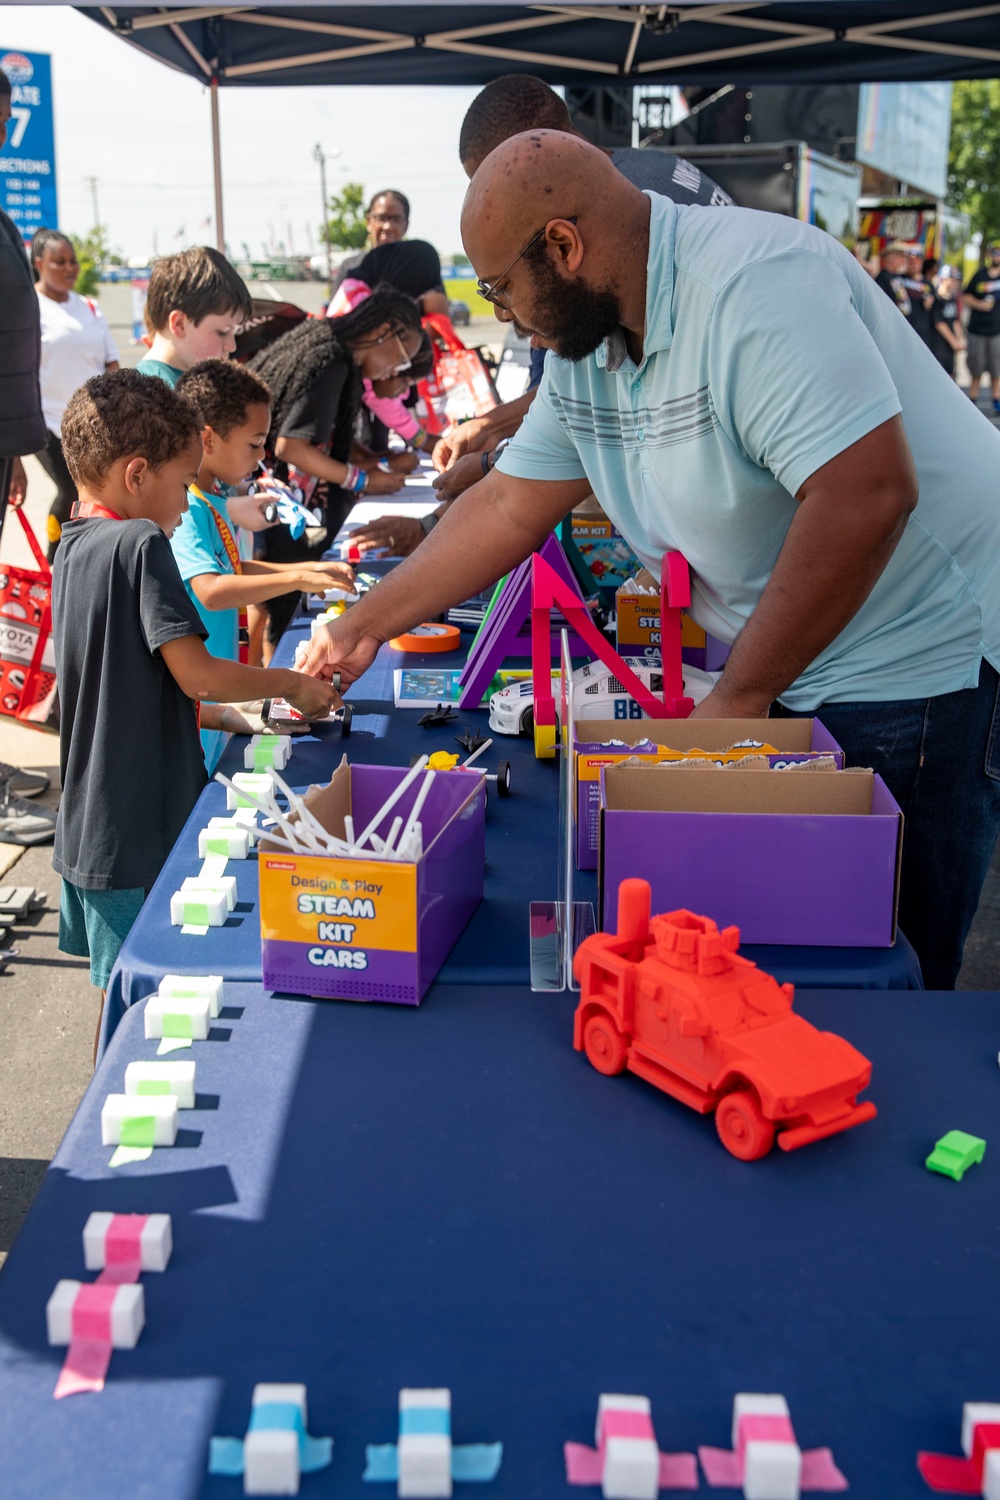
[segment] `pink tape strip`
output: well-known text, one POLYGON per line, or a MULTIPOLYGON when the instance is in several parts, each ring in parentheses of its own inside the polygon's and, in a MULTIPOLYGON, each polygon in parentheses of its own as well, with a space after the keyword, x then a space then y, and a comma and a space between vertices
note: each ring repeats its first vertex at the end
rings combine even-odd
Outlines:
POLYGON ((623 1437, 656 1440, 651 1417, 645 1413, 609 1408, 602 1411, 601 1426, 601 1448, 610 1437, 623 1437))
POLYGON ((696 1490, 698 1486, 697 1462, 694 1454, 666 1454, 660 1453, 660 1489, 696 1490))
MULTIPOLYGON (((603 1476, 603 1456, 597 1450, 581 1444, 566 1442, 564 1446, 567 1483, 574 1485, 600 1486, 603 1476)), ((694 1490, 698 1488, 697 1463, 694 1454, 661 1454, 659 1458, 659 1483, 661 1489, 694 1490)))
POLYGON ((795 1444, 796 1440, 791 1421, 786 1416, 748 1414, 739 1419, 737 1451, 742 1459, 748 1441, 763 1441, 795 1444))
POLYGON ((601 1483, 603 1465, 601 1456, 598 1451, 585 1445, 566 1441, 564 1449, 567 1483, 574 1485, 597 1485, 601 1483))
MULTIPOLYGON (((848 1480, 836 1466, 830 1448, 803 1451, 801 1485, 803 1491, 839 1492, 848 1489, 848 1480)), ((707 1483, 713 1487, 741 1488, 742 1484, 742 1465, 739 1453, 715 1448, 700 1447, 698 1454, 707 1483)))
POLYGON ((111 1334, 111 1310, 117 1291, 116 1285, 92 1283, 81 1286, 72 1309, 71 1341, 54 1393, 54 1399, 88 1391, 99 1391, 103 1389, 112 1351, 111 1334))
POLYGON ((105 1238, 105 1267, 96 1279, 97 1283, 110 1283, 114 1284, 131 1283, 138 1281, 141 1270, 141 1238, 148 1216, 135 1214, 113 1216, 105 1238))

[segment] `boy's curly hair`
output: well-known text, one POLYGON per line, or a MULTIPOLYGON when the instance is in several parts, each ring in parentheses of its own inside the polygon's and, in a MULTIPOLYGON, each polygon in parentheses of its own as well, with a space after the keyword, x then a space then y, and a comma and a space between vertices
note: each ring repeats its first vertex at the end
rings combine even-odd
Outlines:
POLYGON ((95 376, 78 389, 71 398, 62 421, 62 444, 67 466, 77 487, 100 486, 112 466, 122 458, 143 457, 156 470, 174 458, 191 442, 200 438, 201 425, 195 408, 159 378, 143 375, 130 368, 95 376))
POLYGON ((223 439, 246 422, 249 408, 255 404, 271 408, 271 394, 268 386, 252 370, 234 361, 220 358, 201 361, 184 373, 175 388, 197 411, 203 428, 210 427, 223 439))

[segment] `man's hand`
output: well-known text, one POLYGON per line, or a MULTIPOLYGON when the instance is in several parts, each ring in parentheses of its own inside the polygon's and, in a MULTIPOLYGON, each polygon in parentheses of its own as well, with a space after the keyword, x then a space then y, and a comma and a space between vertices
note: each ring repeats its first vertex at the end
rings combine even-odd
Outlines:
POLYGON ((448 468, 464 455, 480 451, 487 446, 492 446, 492 425, 488 417, 477 417, 463 423, 448 432, 437 441, 432 453, 432 460, 434 467, 441 471, 448 468))
POLYGON ((731 695, 727 692, 724 671, 722 678, 713 689, 692 711, 690 718, 724 719, 731 718, 768 718, 770 703, 763 702, 760 696, 745 696, 731 695))
POLYGON ((8 491, 7 502, 13 509, 19 509, 24 503, 27 492, 27 476, 21 458, 15 456, 13 459, 10 483, 8 491))
POLYGON ((340 618, 321 627, 313 635, 299 667, 300 672, 329 680, 335 670, 340 673, 342 690, 357 680, 370 666, 383 642, 379 637, 358 628, 352 622, 352 610, 348 610, 340 618))
POLYGON ((389 515, 381 517, 351 533, 351 543, 358 546, 362 554, 386 547, 391 556, 402 557, 409 556, 424 539, 425 533, 418 519, 414 517, 389 515))
POLYGON ((440 499, 452 501, 484 477, 481 453, 469 453, 455 461, 444 473, 438 475, 432 483, 440 499))

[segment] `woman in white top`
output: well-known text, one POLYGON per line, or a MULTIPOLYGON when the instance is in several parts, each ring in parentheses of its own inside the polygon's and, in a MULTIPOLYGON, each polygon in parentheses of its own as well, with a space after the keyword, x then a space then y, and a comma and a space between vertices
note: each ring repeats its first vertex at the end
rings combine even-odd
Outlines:
POLYGON ((48 432, 48 446, 37 457, 58 489, 47 520, 48 554, 50 562, 77 492, 64 460, 60 438, 62 417, 71 396, 90 377, 119 368, 119 356, 106 320, 95 302, 73 291, 80 271, 74 247, 68 237, 55 230, 39 229, 32 238, 30 255, 40 307, 42 352, 40 374, 43 414, 48 432))

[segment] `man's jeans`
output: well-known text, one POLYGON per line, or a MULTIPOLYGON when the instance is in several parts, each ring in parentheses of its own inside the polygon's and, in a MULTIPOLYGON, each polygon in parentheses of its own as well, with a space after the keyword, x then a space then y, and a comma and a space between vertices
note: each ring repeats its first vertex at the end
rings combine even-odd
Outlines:
POLYGON ((1000 677, 986 661, 981 663, 978 687, 926 699, 823 704, 814 712, 844 749, 848 766, 869 767, 881 775, 905 814, 899 925, 918 953, 927 989, 953 989, 962 959, 962 950, 991 861, 1000 823, 1000 677))

